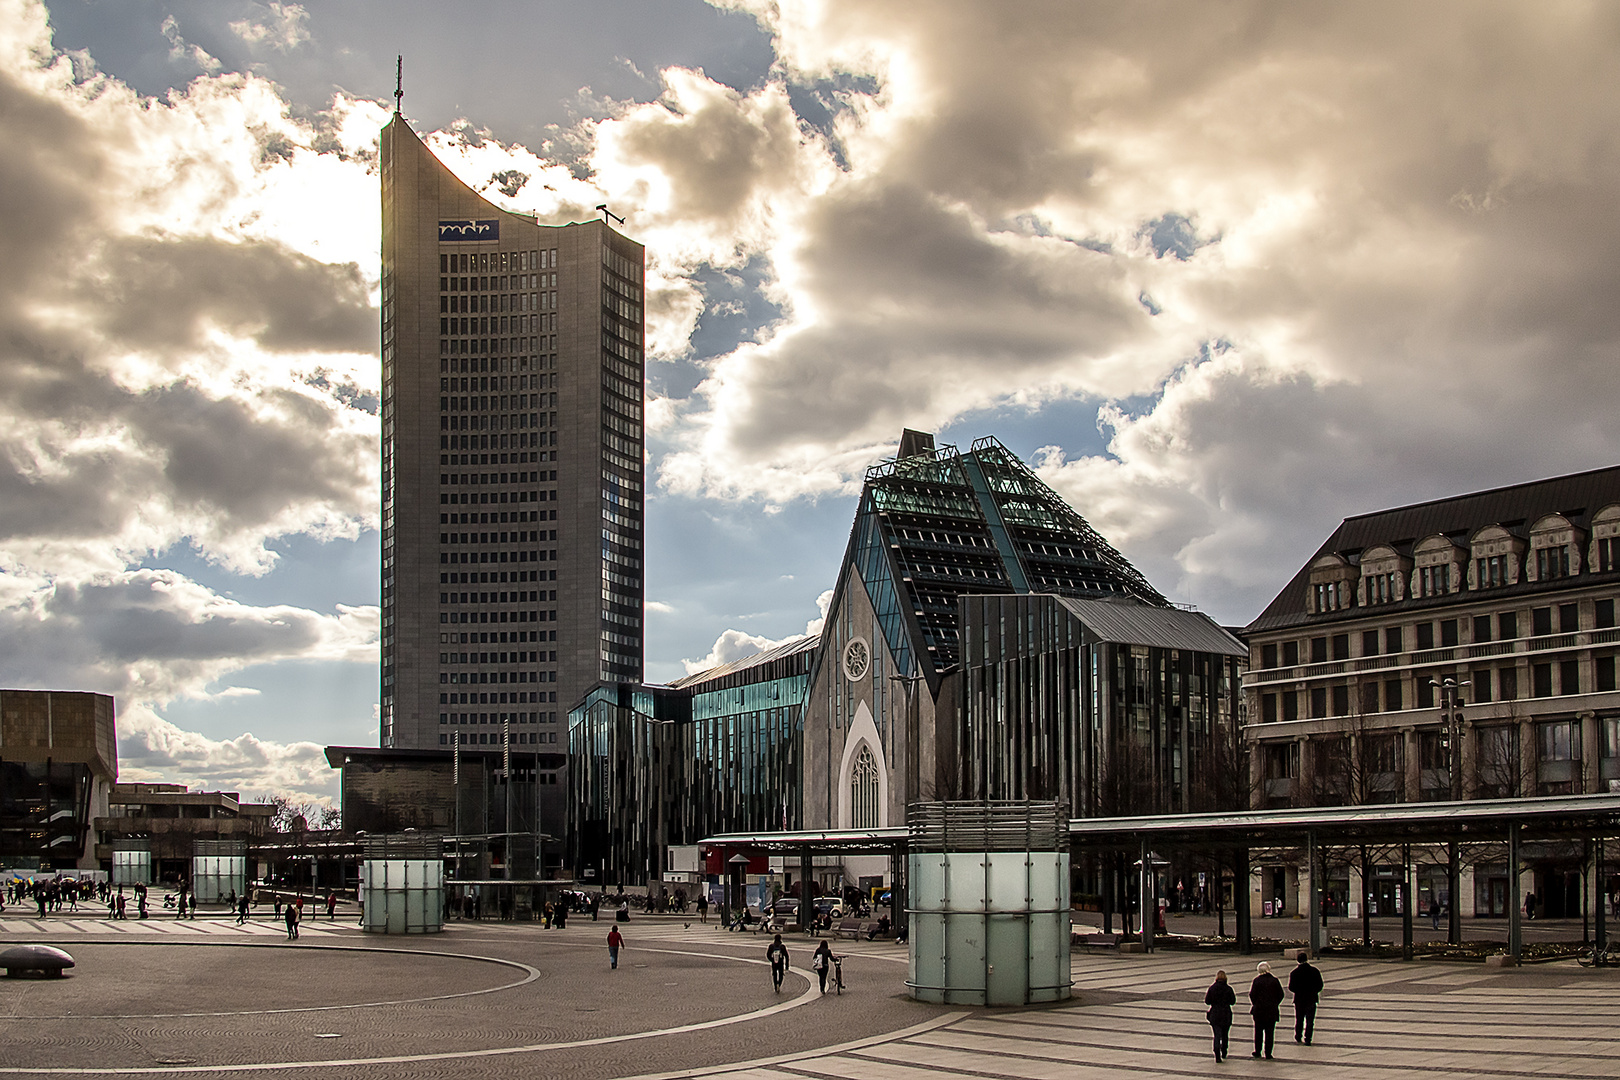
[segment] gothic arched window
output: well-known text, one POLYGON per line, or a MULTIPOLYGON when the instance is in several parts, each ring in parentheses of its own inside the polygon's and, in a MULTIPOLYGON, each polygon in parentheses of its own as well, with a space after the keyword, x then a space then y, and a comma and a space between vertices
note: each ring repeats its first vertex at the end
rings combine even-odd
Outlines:
POLYGON ((878 765, 869 747, 863 745, 852 767, 851 786, 851 828, 875 828, 879 826, 879 805, 880 791, 878 765))

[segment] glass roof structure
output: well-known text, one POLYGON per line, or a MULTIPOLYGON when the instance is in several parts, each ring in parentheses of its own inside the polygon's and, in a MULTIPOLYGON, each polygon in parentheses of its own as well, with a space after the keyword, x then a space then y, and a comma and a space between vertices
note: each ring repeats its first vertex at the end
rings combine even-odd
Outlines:
POLYGON ((851 540, 851 557, 862 578, 899 671, 921 671, 933 686, 939 674, 959 662, 956 598, 966 594, 1038 592, 1093 599, 1134 598, 1137 602, 1163 608, 1171 606, 1128 561, 1006 447, 993 437, 978 438, 965 453, 950 444, 935 448, 930 437, 909 432, 902 445, 912 452, 868 470, 851 540))

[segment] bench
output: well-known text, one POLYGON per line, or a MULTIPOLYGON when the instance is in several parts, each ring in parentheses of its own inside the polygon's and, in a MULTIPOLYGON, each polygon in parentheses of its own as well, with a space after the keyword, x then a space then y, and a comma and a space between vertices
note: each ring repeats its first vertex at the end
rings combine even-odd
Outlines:
POLYGON ((1119 948, 1123 940, 1123 934, 1087 933, 1073 933, 1071 937, 1071 945, 1090 949, 1099 948, 1119 948))
POLYGON ((8 977, 15 977, 24 972, 35 972, 61 978, 64 970, 76 966, 73 958, 63 950, 43 945, 29 944, 15 946, 0 952, 0 966, 6 970, 8 977))
POLYGON ((858 919, 845 919, 838 923, 833 931, 834 937, 847 935, 854 939, 860 938, 865 933, 865 925, 858 919))

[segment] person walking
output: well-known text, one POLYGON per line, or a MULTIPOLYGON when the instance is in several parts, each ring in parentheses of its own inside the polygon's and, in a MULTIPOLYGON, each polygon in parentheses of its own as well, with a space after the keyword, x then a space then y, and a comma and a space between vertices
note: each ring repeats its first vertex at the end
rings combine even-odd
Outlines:
POLYGON ((706 894, 700 893, 696 902, 697 910, 700 917, 700 922, 706 923, 706 917, 709 905, 709 901, 706 894))
POLYGON ((335 891, 329 891, 326 898, 326 911, 329 921, 334 921, 337 899, 335 891))
POLYGON ((298 908, 289 902, 284 909, 284 918, 288 940, 296 940, 298 936, 298 927, 299 919, 298 908))
POLYGON ((812 969, 818 974, 820 992, 824 994, 828 975, 831 965, 832 955, 827 941, 822 940, 812 958, 812 969))
POLYGON ((783 980, 789 964, 789 957, 780 933, 774 935, 773 943, 767 948, 767 958, 770 963, 773 982, 775 992, 781 992, 783 980))
POLYGON ((1209 1006, 1206 1017, 1212 1029, 1214 1057, 1217 1062, 1225 1060, 1229 1050, 1229 1034, 1233 1019, 1233 1011, 1236 1001, 1235 992, 1229 984, 1227 975, 1224 970, 1218 970, 1213 983, 1206 992, 1205 1003, 1209 1006))
POLYGON ((1431 898, 1430 910, 1431 926, 1433 930, 1438 931, 1440 927, 1440 921, 1443 911, 1442 905, 1438 897, 1438 896, 1431 898))
POLYGON ((1286 995, 1278 979, 1270 973, 1270 964, 1262 960, 1257 966, 1257 974, 1250 987, 1249 994, 1254 1030, 1254 1046, 1253 1057, 1271 1059, 1273 1055, 1274 1031, 1280 1017, 1280 1005, 1286 995))
POLYGON ((612 925, 607 938, 607 942, 611 969, 617 969, 619 951, 624 945, 624 940, 617 926, 612 925))
POLYGON ((236 924, 240 925, 244 924, 248 916, 250 905, 250 898, 248 893, 245 891, 238 900, 236 905, 237 915, 236 924))
POLYGON ((1324 984, 1320 970, 1310 964, 1307 950, 1300 950, 1297 955, 1297 964, 1290 976, 1288 988, 1294 999, 1295 1023, 1294 1041, 1311 1045, 1317 1008, 1324 984))

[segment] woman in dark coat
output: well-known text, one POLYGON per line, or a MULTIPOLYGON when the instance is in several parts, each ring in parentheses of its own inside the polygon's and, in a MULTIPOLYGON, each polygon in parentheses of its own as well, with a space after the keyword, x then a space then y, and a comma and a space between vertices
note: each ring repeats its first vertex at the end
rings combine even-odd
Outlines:
POLYGON ((1209 1008, 1206 1015, 1212 1029, 1214 1055, 1217 1062, 1225 1060, 1228 1054, 1228 1037, 1233 1018, 1233 1009, 1236 1003, 1235 992, 1229 984, 1226 973, 1222 970, 1217 971, 1214 982, 1206 992, 1205 1001, 1209 1008))
POLYGON ((1270 964, 1263 961, 1257 965, 1257 974, 1251 985, 1249 992, 1254 1029, 1255 1049, 1252 1056, 1256 1058, 1263 1056, 1267 1059, 1272 1059, 1274 1031, 1280 1015, 1280 1006, 1285 996, 1281 983, 1270 972, 1270 964))

